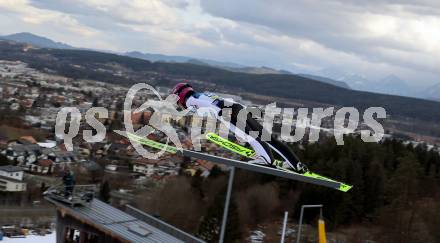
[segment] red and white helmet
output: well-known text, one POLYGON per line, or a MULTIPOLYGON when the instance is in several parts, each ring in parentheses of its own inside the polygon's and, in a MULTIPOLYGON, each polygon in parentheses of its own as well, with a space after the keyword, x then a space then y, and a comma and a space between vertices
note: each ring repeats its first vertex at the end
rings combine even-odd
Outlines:
POLYGON ((187 97, 193 93, 194 91, 191 85, 187 83, 183 82, 175 85, 173 89, 172 89, 170 93, 172 94, 176 94, 179 97, 178 104, 182 106, 185 106, 185 104, 184 104, 187 97))

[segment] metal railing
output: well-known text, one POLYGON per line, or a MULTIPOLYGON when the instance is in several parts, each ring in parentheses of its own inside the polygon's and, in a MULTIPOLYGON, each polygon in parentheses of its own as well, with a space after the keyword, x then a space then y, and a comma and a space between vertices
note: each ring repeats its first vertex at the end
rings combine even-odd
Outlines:
POLYGON ((71 204, 73 206, 76 204, 82 204, 91 202, 97 193, 97 189, 96 185, 76 185, 70 186, 64 185, 61 183, 51 187, 44 192, 44 195, 63 202, 71 204))
POLYGON ((302 205, 301 209, 299 222, 296 243, 300 243, 301 239, 301 235, 302 225, 304 209, 309 208, 320 208, 320 217, 322 220, 322 211, 323 205, 321 204, 317 204, 319 205, 302 205))

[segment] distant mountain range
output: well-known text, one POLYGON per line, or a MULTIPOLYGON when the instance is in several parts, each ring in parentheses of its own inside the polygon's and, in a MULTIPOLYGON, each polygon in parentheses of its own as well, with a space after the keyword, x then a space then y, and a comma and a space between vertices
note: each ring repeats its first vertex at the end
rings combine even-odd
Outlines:
POLYGON ((407 82, 403 80, 394 74, 391 74, 377 81, 373 80, 370 80, 365 77, 360 76, 356 75, 347 76, 342 79, 346 82, 349 82, 354 89, 380 93, 396 95, 413 97, 417 97, 421 98, 417 92, 415 92, 415 89, 410 87, 407 82), (354 80, 353 84, 351 84, 351 80, 354 80))
POLYGON ((217 61, 209 59, 204 59, 182 56, 171 56, 160 54, 156 54, 144 53, 136 51, 128 52, 122 54, 124 55, 142 59, 154 62, 161 62, 190 63, 194 64, 221 68, 227 70, 235 72, 239 72, 257 74, 291 74, 293 73, 283 70, 278 70, 268 67, 252 67, 234 63, 230 62, 225 62, 217 61))
MULTIPOLYGON (((252 67, 230 62, 226 62, 183 56, 177 56, 158 54, 144 53, 137 51, 130 51, 132 52, 119 53, 119 54, 135 58, 143 59, 154 62, 183 63, 188 63, 219 68, 234 72, 253 74, 292 74, 291 72, 284 70, 278 70, 268 67, 252 67)), ((42 48, 65 49, 85 49, 75 47, 40 36, 27 32, 18 33, 4 36, 0 36, 0 39, 8 40, 17 42, 30 44, 42 48)), ((316 80, 343 87, 349 87, 341 82, 335 81, 321 77, 321 80, 316 80)), ((103 51, 104 52, 115 53, 110 51, 103 51)), ((316 76, 314 77, 318 78, 320 77, 316 76)), ((97 50, 102 52, 102 50, 97 50)))
POLYGON ((6 60, 17 60, 27 63, 32 68, 43 71, 49 70, 60 75, 76 79, 88 79, 123 85, 130 85, 141 82, 146 82, 156 86, 170 86, 183 79, 200 80, 196 84, 199 89, 203 90, 207 89, 215 92, 240 93, 247 94, 251 93, 266 96, 270 96, 272 101, 283 100, 289 100, 306 104, 319 104, 323 106, 335 106, 356 107, 360 110, 364 110, 369 107, 384 107, 388 115, 394 119, 405 118, 411 118, 438 123, 440 119, 440 103, 435 101, 358 91, 340 87, 294 74, 253 74, 234 72, 219 68, 188 63, 150 62, 142 59, 109 53, 88 50, 44 48, 28 48, 25 44, 9 41, 0 41, 0 58, 6 60))
MULTIPOLYGON (((325 69, 313 74, 296 74, 306 78, 315 80, 348 89, 352 89, 379 93, 430 99, 436 100, 440 100, 440 83, 426 89, 418 90, 408 85, 408 83, 401 79, 397 75, 391 74, 378 81, 370 80, 361 75, 352 73, 346 73, 330 69, 325 69)), ((283 74, 294 75, 290 72, 285 70, 279 70, 268 67, 252 67, 230 62, 225 62, 208 59, 203 59, 184 56, 175 56, 159 54, 144 53, 137 51, 132 51, 118 54, 146 60, 154 62, 183 63, 187 63, 205 66, 215 67, 234 72, 253 74, 283 74)), ((75 47, 27 32, 23 32, 9 35, 0 36, 0 39, 30 44, 36 46, 44 48, 61 49, 84 49, 75 47)), ((105 52, 114 53, 110 51, 103 51, 105 52)))
POLYGON ((11 35, 0 36, 0 39, 13 41, 17 42, 26 43, 40 47, 46 48, 67 49, 73 49, 75 48, 69 45, 60 42, 56 42, 50 39, 30 33, 26 32, 22 32, 22 33, 11 34, 11 35))
POLYGON ((434 100, 440 101, 440 83, 438 83, 430 87, 423 91, 423 94, 425 94, 427 98, 434 100))
POLYGON ((380 80, 376 86, 376 91, 390 94, 408 96, 415 96, 414 90, 409 87, 408 83, 397 76, 393 74, 387 76, 380 80))
POLYGON ((436 84, 432 86, 420 88, 409 85, 408 82, 402 79, 395 74, 391 74, 381 79, 377 80, 371 80, 366 77, 365 76, 353 73, 347 73, 332 69, 325 69, 316 73, 321 76, 329 77, 334 80, 343 82, 348 84, 352 88, 356 90, 366 91, 385 94, 397 95, 401 96, 412 97, 435 100, 440 100, 440 83, 436 84))
MULTIPOLYGON (((126 56, 148 60, 154 62, 165 62, 188 63, 222 68, 230 71, 259 74, 293 74, 283 70, 278 70, 267 67, 252 67, 230 62, 224 62, 207 59, 203 59, 184 56, 177 56, 158 54, 144 53, 137 51, 130 51, 132 52, 119 53, 126 56)), ((27 43, 36 46, 44 48, 67 49, 84 49, 82 48, 77 48, 64 43, 54 41, 48 38, 25 32, 1 36, 0 39, 8 40, 23 43, 27 43)))
POLYGON ((352 89, 351 88, 347 83, 341 81, 337 81, 332 79, 320 76, 308 74, 297 74, 297 75, 311 79, 312 79, 327 83, 332 84, 336 86, 348 89, 352 89))

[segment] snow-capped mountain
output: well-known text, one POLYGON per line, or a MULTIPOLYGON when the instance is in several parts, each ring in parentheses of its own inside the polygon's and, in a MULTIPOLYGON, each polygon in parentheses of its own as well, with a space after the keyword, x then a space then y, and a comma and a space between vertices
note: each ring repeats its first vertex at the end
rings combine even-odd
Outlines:
POLYGON ((440 101, 440 83, 438 83, 432 86, 431 86, 422 92, 422 94, 425 98, 433 100, 440 101))
POLYGON ((324 69, 320 71, 320 75, 331 78, 335 80, 343 82, 348 84, 352 89, 371 92, 404 96, 426 98, 426 95, 419 93, 420 88, 416 88, 411 86, 404 80, 394 74, 388 75, 381 79, 377 80, 373 80, 361 74, 342 72, 338 70, 334 69, 324 69))
POLYGON ((334 80, 337 81, 345 83, 350 87, 353 89, 357 90, 368 91, 373 91, 371 88, 371 81, 366 78, 366 76, 354 73, 352 73, 341 71, 337 69, 331 68, 326 68, 316 73, 318 74, 317 75, 329 78, 334 80))
POLYGON ((405 81, 401 79, 397 76, 393 74, 392 74, 385 77, 379 81, 377 83, 376 88, 376 92, 380 92, 381 93, 397 95, 406 96, 416 96, 416 95, 413 88, 409 87, 409 86, 406 81, 405 81))

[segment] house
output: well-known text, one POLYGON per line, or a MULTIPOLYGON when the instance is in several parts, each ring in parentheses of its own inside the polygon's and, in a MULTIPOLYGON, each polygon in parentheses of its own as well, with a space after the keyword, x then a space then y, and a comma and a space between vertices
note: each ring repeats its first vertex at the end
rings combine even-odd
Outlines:
POLYGON ((199 167, 202 171, 202 172, 201 176, 206 177, 208 177, 209 176, 211 171, 215 165, 215 164, 209 161, 203 160, 197 160, 199 167))
POLYGON ((133 172, 144 174, 147 176, 152 176, 155 172, 155 167, 159 160, 155 160, 143 158, 136 160, 133 165, 133 172))
POLYGON ((88 160, 82 160, 80 164, 83 167, 87 170, 92 172, 97 171, 101 171, 102 169, 100 165, 94 161, 88 160))
POLYGON ((23 136, 19 138, 19 141, 23 144, 37 144, 37 142, 35 138, 31 136, 23 136))
POLYGON ((152 113, 148 111, 143 111, 145 112, 132 112, 131 115, 131 119, 133 124, 147 124, 150 118, 152 113))
POLYGON ((26 184, 23 180, 23 169, 19 167, 8 165, 6 166, 0 166, 0 191, 15 192, 21 192, 26 190, 26 184))
POLYGON ((203 167, 203 170, 208 170, 208 171, 212 170, 212 169, 215 165, 215 164, 209 161, 199 159, 195 162, 197 162, 202 169, 203 167))
POLYGON ((6 150, 8 146, 8 141, 7 137, 5 137, 0 134, 0 151, 4 152, 3 151, 5 152, 1 154, 5 155, 6 154, 6 150))
POLYGON ((2 134, 0 134, 0 143, 2 144, 6 144, 7 146, 8 141, 8 137, 6 135, 2 134))
MULTIPOLYGON (((74 162, 78 159, 76 159, 76 155, 74 152, 70 151, 54 151, 52 155, 53 156, 53 160, 58 164, 65 163, 69 163, 74 162)), ((50 159, 50 154, 49 157, 50 159)))
POLYGON ((36 162, 30 165, 29 171, 31 172, 43 174, 48 174, 52 173, 54 168, 53 163, 53 161, 49 159, 41 159, 36 162))
POLYGON ((34 103, 34 99, 25 99, 21 101, 21 106, 22 106, 27 109, 33 108, 32 107, 34 103))
POLYGON ((149 177, 153 177, 154 175, 163 176, 175 176, 179 174, 180 168, 180 160, 178 164, 170 158, 155 159, 151 159, 141 158, 134 161, 133 166, 133 172, 140 173, 145 175, 149 177))
POLYGON ((96 142, 91 145, 91 151, 90 151, 95 157, 99 157, 98 158, 103 156, 108 147, 108 145, 106 143, 102 142, 96 142))
POLYGON ((111 143, 106 146, 104 153, 105 154, 109 156, 113 159, 123 158, 129 156, 133 150, 130 144, 124 143, 111 143))
POLYGON ((35 144, 24 144, 10 143, 6 151, 6 156, 9 160, 13 161, 17 161, 19 165, 28 165, 35 162, 37 159, 37 155, 38 157, 41 153, 41 149, 39 145, 35 144))
POLYGON ((106 165, 105 168, 106 170, 111 171, 117 171, 118 170, 118 166, 114 164, 108 164, 110 165, 106 165))
POLYGON ((56 147, 56 141, 49 140, 45 140, 47 141, 37 143, 40 147, 45 148, 52 148, 56 147))

